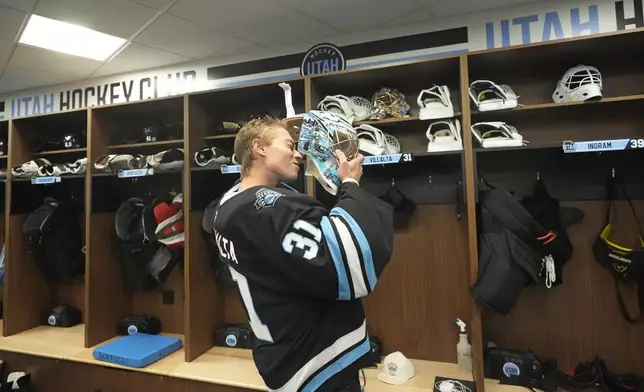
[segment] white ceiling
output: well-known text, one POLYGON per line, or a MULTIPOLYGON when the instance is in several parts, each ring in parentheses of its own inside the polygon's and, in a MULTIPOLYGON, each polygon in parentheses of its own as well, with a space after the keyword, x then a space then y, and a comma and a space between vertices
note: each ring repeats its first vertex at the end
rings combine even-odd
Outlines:
POLYGON ((534 0, 0 0, 0 93, 4 93, 38 87, 210 58, 219 60, 234 55, 264 51, 287 45, 300 45, 305 48, 316 43, 355 33, 360 33, 375 29, 392 28, 411 23, 422 23, 457 15, 526 3, 534 0), (98 62, 17 44, 21 29, 31 13, 80 25, 130 40, 131 44, 109 62, 98 62))

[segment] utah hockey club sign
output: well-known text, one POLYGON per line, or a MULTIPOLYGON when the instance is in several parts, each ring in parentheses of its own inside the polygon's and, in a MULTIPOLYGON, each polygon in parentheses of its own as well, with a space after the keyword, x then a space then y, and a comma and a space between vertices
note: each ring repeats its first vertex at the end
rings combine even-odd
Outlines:
POLYGON ((303 59, 300 69, 301 76, 313 75, 332 72, 342 71, 346 69, 346 63, 343 55, 338 47, 332 44, 325 43, 316 45, 307 51, 303 59))

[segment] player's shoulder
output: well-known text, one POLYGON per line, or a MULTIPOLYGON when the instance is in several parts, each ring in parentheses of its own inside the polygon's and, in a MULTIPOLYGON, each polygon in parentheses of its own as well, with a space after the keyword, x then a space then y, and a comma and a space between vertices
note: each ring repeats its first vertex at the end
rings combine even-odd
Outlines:
POLYGON ((284 185, 278 186, 258 186, 250 188, 238 193, 234 191, 226 194, 222 198, 219 204, 219 210, 233 210, 244 213, 271 212, 272 209, 284 207, 293 204, 309 203, 315 200, 307 195, 299 192, 294 189, 284 185))

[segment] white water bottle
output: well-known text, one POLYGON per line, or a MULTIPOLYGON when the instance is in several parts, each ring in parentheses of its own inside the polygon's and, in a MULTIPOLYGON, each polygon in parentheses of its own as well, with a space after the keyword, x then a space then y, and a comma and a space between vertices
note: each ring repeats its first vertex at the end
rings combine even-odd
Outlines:
POLYGON ((468 340, 466 331, 465 327, 466 327, 465 323, 461 320, 457 318, 456 323, 460 328, 459 341, 457 345, 457 360, 458 366, 460 371, 465 372, 472 372, 472 361, 471 346, 468 340))

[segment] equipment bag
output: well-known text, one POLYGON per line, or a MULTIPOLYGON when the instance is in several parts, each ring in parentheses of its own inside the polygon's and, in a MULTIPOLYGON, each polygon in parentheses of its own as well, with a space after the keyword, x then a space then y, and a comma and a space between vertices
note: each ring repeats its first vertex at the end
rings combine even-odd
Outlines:
POLYGON ((27 239, 27 245, 30 256, 39 267, 47 280, 57 283, 69 283, 75 275, 84 273, 85 267, 85 258, 83 252, 82 233, 77 209, 68 202, 60 202, 53 198, 45 198, 43 204, 28 216, 23 226, 23 233, 27 239))
POLYGON ((635 210, 623 184, 618 180, 614 178, 609 178, 607 185, 607 192, 608 206, 606 214, 605 223, 602 231, 596 240, 593 246, 593 251, 596 261, 605 268, 610 271, 614 278, 619 308, 623 318, 629 322, 636 322, 641 317, 644 306, 644 241, 641 226, 635 210), (624 196, 628 203, 637 224, 640 246, 639 248, 631 249, 613 242, 610 239, 612 232, 612 226, 610 220, 610 216, 615 195, 615 188, 618 183, 621 186, 624 196), (634 317, 630 315, 619 289, 620 284, 638 284, 638 296, 640 315, 634 317))
POLYGON ((123 280, 127 288, 136 292, 150 290, 156 286, 157 282, 150 272, 149 265, 161 245, 155 240, 154 233, 157 225, 151 208, 148 208, 148 204, 139 198, 131 198, 121 204, 115 215, 115 230, 120 242, 120 260, 123 280))

